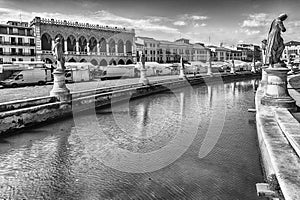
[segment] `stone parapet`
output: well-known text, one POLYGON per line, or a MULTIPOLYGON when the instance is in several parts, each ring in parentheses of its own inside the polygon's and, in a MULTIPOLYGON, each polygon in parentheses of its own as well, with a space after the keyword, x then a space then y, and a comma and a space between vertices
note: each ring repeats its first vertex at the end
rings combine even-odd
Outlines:
POLYGON ((92 29, 100 30, 113 31, 123 32, 134 33, 135 31, 134 29, 130 29, 115 27, 99 25, 94 24, 84 23, 73 22, 65 20, 59 20, 49 19, 45 18, 35 17, 30 23, 31 26, 37 23, 42 24, 50 24, 60 26, 68 26, 81 28, 92 29))
MULTIPOLYGON (((261 153, 262 163, 266 177, 266 181, 270 183, 269 177, 275 177, 279 184, 280 190, 276 191, 278 196, 282 195, 287 200, 295 200, 300 199, 300 159, 297 153, 297 142, 300 136, 299 127, 299 122, 295 120, 290 112, 285 108, 278 108, 261 104, 261 100, 264 96, 266 87, 260 86, 257 91, 255 99, 256 107, 256 115, 257 131, 260 151, 261 153)), ((268 184, 274 184, 273 182, 268 184)))

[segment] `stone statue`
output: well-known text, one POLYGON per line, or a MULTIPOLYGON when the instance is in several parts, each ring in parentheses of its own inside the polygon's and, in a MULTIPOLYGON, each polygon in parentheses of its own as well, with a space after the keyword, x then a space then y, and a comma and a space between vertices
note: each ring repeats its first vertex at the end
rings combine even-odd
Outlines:
POLYGON ((284 44, 283 40, 281 36, 281 32, 285 32, 286 30, 283 24, 283 21, 287 19, 287 14, 281 14, 278 18, 274 19, 271 25, 268 35, 266 53, 266 64, 269 64, 273 66, 273 64, 279 63, 283 62, 280 59, 280 58, 285 47, 284 44))
POLYGON ((59 70, 60 70, 64 71, 65 69, 65 59, 63 55, 63 49, 62 45, 60 41, 60 38, 56 38, 55 41, 55 43, 52 49, 53 54, 56 60, 57 65, 56 69, 59 70))

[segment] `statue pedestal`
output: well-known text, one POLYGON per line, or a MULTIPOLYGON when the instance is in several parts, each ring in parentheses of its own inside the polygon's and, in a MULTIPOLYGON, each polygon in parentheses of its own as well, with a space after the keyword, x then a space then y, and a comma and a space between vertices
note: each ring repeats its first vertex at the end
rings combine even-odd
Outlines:
POLYGON ((266 84, 268 79, 268 76, 266 70, 266 69, 269 67, 265 65, 261 67, 262 72, 261 70, 262 75, 261 82, 262 84, 266 84))
POLYGON ((265 70, 267 74, 267 84, 265 92, 265 96, 260 100, 263 105, 280 107, 282 108, 286 108, 290 110, 295 110, 297 109, 295 100, 292 98, 290 96, 287 89, 287 74, 289 70, 285 65, 284 63, 279 63, 274 65, 274 68, 269 68, 265 69, 265 70))
POLYGON ((179 78, 186 78, 186 76, 184 72, 184 69, 181 68, 180 71, 179 78))
POLYGON ((64 70, 60 70, 56 69, 53 73, 54 78, 54 82, 52 90, 50 92, 50 96, 56 96, 61 101, 66 101, 71 100, 70 90, 66 87, 65 80, 65 72, 64 70))
POLYGON ((146 69, 141 69, 140 71, 141 75, 140 73, 140 78, 139 83, 143 83, 144 85, 148 85, 149 83, 149 81, 146 75, 146 69))
POLYGON ((235 69, 234 65, 233 67, 232 65, 230 72, 232 74, 236 74, 235 69))
POLYGON ((207 75, 212 76, 213 76, 211 65, 210 63, 207 68, 207 75))
POLYGON ((252 66, 251 71, 252 73, 256 73, 256 71, 255 66, 252 66))

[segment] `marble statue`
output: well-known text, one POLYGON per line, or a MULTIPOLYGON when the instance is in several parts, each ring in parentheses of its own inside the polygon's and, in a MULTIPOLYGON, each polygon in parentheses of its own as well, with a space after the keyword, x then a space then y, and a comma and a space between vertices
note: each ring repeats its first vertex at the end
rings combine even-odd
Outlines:
POLYGON ((283 21, 287 19, 287 14, 281 14, 278 18, 274 19, 271 25, 268 35, 266 51, 266 64, 269 64, 273 66, 273 64, 280 63, 282 62, 280 58, 284 49, 285 48, 283 39, 281 36, 281 32, 285 32, 286 30, 283 24, 283 21))
POLYGON ((56 59, 57 66, 56 68, 57 70, 61 70, 64 71, 65 69, 65 59, 63 55, 63 48, 61 43, 60 38, 56 38, 55 41, 55 43, 52 49, 53 54, 55 59, 56 59))

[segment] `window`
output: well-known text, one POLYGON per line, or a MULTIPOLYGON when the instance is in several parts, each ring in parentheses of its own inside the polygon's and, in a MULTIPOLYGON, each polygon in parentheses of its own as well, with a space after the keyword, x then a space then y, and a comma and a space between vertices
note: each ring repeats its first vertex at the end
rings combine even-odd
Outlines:
POLYGON ((19 58, 18 61, 23 61, 23 58, 19 58))
POLYGON ((22 38, 18 38, 18 44, 21 45, 23 44, 23 42, 22 38))
POLYGON ((5 27, 0 27, 0 34, 7 34, 7 28, 5 27))
POLYGON ((16 58, 12 58, 12 62, 16 61, 16 58))
POLYGON ((11 37, 11 44, 14 45, 16 44, 16 38, 15 37, 11 37))
POLYGON ((30 49, 30 55, 33 56, 34 56, 35 52, 34 54, 34 49, 30 49))
POLYGON ((23 55, 23 49, 18 49, 18 55, 23 55))
POLYGON ((3 48, 0 48, 0 55, 3 55, 3 48))
POLYGON ((25 29, 19 29, 19 35, 25 35, 25 29))
POLYGON ((30 46, 34 46, 35 44, 34 43, 34 39, 30 39, 29 42, 30 42, 30 46))
POLYGON ((16 49, 15 48, 11 48, 11 53, 12 55, 16 55, 16 49))
POLYGON ((16 80, 22 80, 23 79, 23 75, 22 74, 18 75, 15 79, 16 80))

